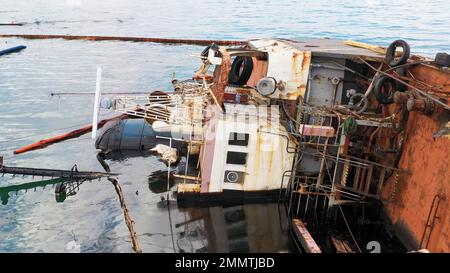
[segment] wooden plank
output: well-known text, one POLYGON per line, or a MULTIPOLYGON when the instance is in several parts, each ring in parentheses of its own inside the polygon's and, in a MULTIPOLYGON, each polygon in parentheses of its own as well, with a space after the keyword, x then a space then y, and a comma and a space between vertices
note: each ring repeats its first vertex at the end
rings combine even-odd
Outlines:
POLYGON ((342 241, 332 236, 330 236, 332 242, 336 249, 336 252, 339 253, 347 253, 347 250, 344 245, 342 241))
POLYGON ((295 234, 302 245, 302 246, 307 253, 321 253, 321 251, 319 247, 314 240, 304 224, 300 219, 293 219, 292 223, 295 234))
POLYGON ((178 184, 178 187, 177 192, 180 193, 199 193, 201 189, 201 184, 185 183, 181 183, 183 184, 178 184))
POLYGON ((340 240, 334 237, 335 236, 330 236, 332 242, 336 249, 336 252, 339 253, 354 253, 355 251, 350 247, 348 243, 342 240, 340 240))
POLYGON ((311 136, 334 137, 335 133, 335 129, 333 127, 329 126, 312 125, 308 124, 301 124, 299 127, 299 131, 302 135, 311 136))
POLYGON ((376 46, 360 42, 349 40, 343 42, 345 43, 343 44, 355 47, 367 49, 374 52, 385 55, 386 53, 386 48, 378 46, 376 46))
POLYGON ((183 175, 177 174, 172 174, 173 177, 178 178, 184 179, 197 181, 201 181, 201 178, 194 176, 183 175))

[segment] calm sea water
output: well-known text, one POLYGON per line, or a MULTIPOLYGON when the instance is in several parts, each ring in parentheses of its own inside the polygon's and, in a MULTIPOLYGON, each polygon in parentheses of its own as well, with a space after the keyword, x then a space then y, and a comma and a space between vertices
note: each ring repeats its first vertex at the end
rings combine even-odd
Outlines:
MULTIPOLYGON (((265 37, 285 37, 289 38, 324 37, 356 40, 386 46, 395 39, 402 38, 409 42, 413 52, 432 56, 437 52, 450 50, 450 0, 421 1, 349 0, 344 1, 304 0, 261 1, 233 0, 217 2, 204 0, 178 1, 113 0, 109 1, 65 0, 2 0, 0 11, 0 23, 22 22, 24 26, 0 26, 0 33, 100 35, 195 38, 204 39, 247 39, 265 37)), ((51 97, 51 92, 85 92, 94 90, 96 67, 101 64, 103 71, 103 91, 144 91, 169 88, 173 72, 180 79, 190 77, 197 67, 199 61, 191 54, 200 52, 203 48, 194 46, 168 46, 145 43, 4 39, 0 39, 0 49, 23 44, 29 47, 20 53, 0 57, 0 154, 5 156, 6 165, 69 169, 76 163, 79 170, 102 170, 95 157, 94 144, 89 135, 18 156, 12 156, 12 150, 34 141, 73 129, 89 123, 91 119, 93 98, 89 96, 51 97)), ((161 195, 156 174, 165 170, 165 165, 153 157, 124 157, 109 162, 113 171, 121 173, 120 180, 144 252, 177 252, 230 251, 271 252, 288 250, 289 246, 284 217, 277 205, 250 205, 237 207, 181 210, 175 207, 169 209, 158 205, 161 195)), ((0 192, 3 204, 0 208, 0 252, 132 252, 128 233, 114 189, 109 182, 102 180, 83 184, 77 194, 60 203, 55 202, 54 190, 51 185, 34 189, 32 183, 27 191, 10 192, 11 186, 39 181, 40 179, 9 177, 0 178, 0 192)), ((115 114, 105 110, 101 112, 102 118, 115 114)))

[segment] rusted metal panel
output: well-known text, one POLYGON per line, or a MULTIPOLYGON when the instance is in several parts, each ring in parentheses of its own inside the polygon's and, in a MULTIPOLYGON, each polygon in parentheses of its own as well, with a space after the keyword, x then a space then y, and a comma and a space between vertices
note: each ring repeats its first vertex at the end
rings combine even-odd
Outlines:
POLYGON ((218 104, 221 105, 223 101, 223 95, 225 91, 225 89, 228 84, 228 75, 231 68, 231 57, 229 53, 223 48, 220 48, 220 52, 222 53, 222 63, 221 65, 217 65, 214 72, 214 83, 211 88, 214 95, 216 99, 218 104))
MULTIPOLYGON (((448 165, 448 159, 450 152, 450 139, 441 137, 434 137, 435 132, 439 129, 441 116, 446 112, 439 107, 430 117, 419 112, 410 112, 406 132, 407 137, 403 147, 403 151, 399 166, 400 171, 399 176, 392 176, 385 184, 382 191, 385 198, 392 201, 386 204, 386 211, 401 239, 412 250, 418 249, 423 232, 427 225, 426 220, 434 197, 437 193, 448 197, 450 193, 450 169, 448 165)), ((450 220, 450 202, 443 202, 438 213, 443 221, 436 221, 428 247, 431 252, 450 252, 450 220)), ((416 80, 422 81, 429 85, 442 86, 442 94, 450 94, 450 74, 430 66, 418 65, 409 69, 416 80)))
POLYGON ((248 81, 247 80, 247 85, 250 86, 256 87, 257 84, 259 80, 267 75, 268 64, 268 60, 261 60, 255 57, 252 58, 253 62, 253 68, 252 73, 248 81))
POLYGON ((341 82, 345 75, 345 70, 340 67, 345 65, 345 60, 341 60, 332 58, 314 57, 312 60, 313 65, 311 67, 309 85, 305 99, 310 106, 322 106, 331 107, 335 104, 340 104, 343 91, 343 85, 341 82), (323 65, 331 63, 333 65, 323 65))
POLYGON ((300 219, 293 219, 292 223, 295 235, 296 235, 302 246, 307 253, 322 253, 319 247, 314 240, 304 224, 300 219))
POLYGON ((291 100, 296 100, 299 96, 303 96, 305 95, 311 61, 311 52, 307 50, 301 51, 290 45, 280 40, 262 39, 262 40, 251 41, 251 45, 260 51, 267 52, 268 56, 268 60, 267 77, 273 77, 278 83, 282 82, 286 85, 282 91, 278 89, 269 97, 291 100))

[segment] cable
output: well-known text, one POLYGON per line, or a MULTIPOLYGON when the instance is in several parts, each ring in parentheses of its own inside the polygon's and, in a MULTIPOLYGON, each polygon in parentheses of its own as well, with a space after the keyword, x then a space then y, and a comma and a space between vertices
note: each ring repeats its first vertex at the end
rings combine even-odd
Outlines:
POLYGON ((343 217, 344 221, 351 236, 360 253, 362 253, 362 251, 357 242, 349 226, 345 216, 341 207, 340 204, 337 204, 343 217))
POLYGON ((388 77, 409 87, 418 92, 422 95, 426 97, 442 107, 447 110, 450 110, 450 107, 446 104, 424 91, 400 79, 392 75, 378 69, 377 69, 371 65, 366 61, 363 59, 359 57, 359 59, 372 69, 375 71, 380 73, 388 77))
POLYGON ((393 67, 390 68, 384 71, 385 73, 389 72, 398 68, 406 67, 419 64, 426 64, 433 63, 433 61, 421 60, 423 61, 418 61, 410 63, 405 63, 407 64, 400 65, 393 67))

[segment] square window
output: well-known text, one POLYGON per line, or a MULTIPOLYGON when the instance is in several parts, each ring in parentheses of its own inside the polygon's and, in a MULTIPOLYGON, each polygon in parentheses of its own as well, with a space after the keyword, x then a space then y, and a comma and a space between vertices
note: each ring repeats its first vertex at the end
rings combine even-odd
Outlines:
POLYGON ((228 143, 230 145, 244 146, 248 146, 249 138, 249 134, 247 133, 242 133, 232 132, 229 134, 229 138, 228 143))
POLYGON ((226 163, 229 164, 233 164, 244 165, 246 164, 247 154, 248 153, 228 151, 230 152, 227 153, 227 158, 226 163))

